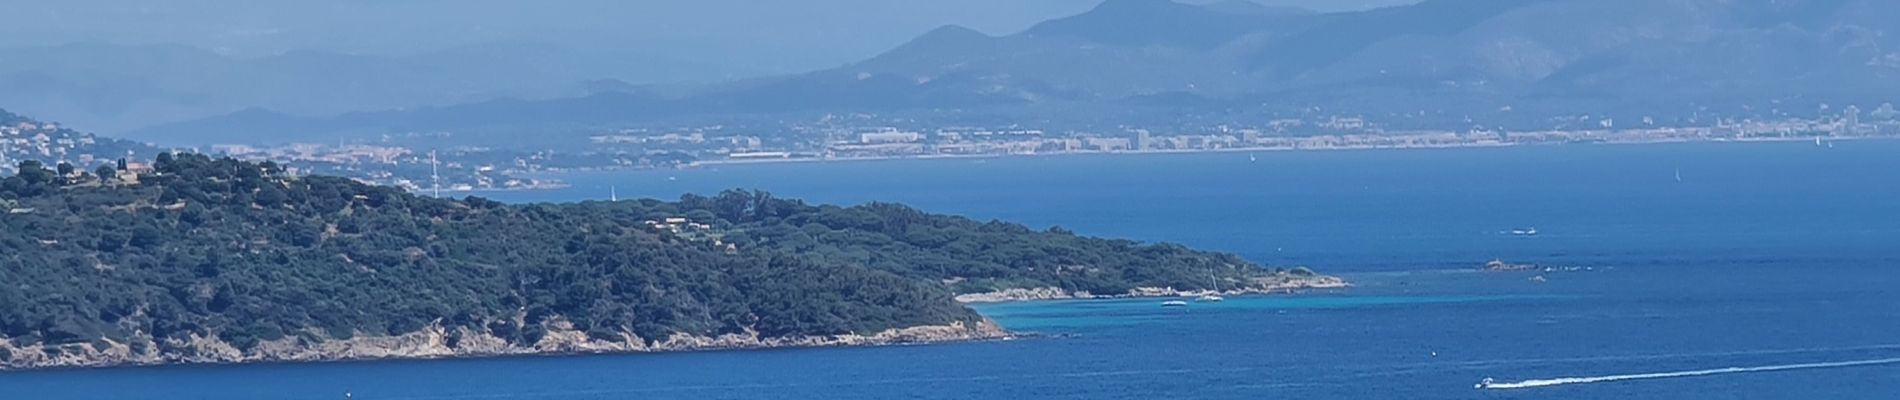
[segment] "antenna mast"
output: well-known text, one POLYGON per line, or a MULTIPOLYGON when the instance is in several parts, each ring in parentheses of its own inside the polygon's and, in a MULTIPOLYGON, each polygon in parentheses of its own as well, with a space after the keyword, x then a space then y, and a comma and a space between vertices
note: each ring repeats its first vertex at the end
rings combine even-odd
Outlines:
POLYGON ((435 149, 430 151, 431 162, 431 172, 433 192, 434 197, 440 198, 440 179, 438 167, 439 163, 435 149))

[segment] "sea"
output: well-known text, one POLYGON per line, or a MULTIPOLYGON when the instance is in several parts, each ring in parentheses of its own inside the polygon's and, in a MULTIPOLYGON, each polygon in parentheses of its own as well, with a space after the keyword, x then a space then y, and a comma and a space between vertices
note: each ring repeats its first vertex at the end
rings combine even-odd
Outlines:
POLYGON ((1354 287, 1163 308, 1156 299, 1024 302, 975 307, 1008 328, 1036 335, 1016 340, 932 345, 485 359, 87 369, 0 373, 1 399, 1416 399, 1900 399, 1900 141, 1857 140, 1826 147, 1803 142, 1613 145, 1591 144, 1493 148, 1092 155, 720 165, 689 169, 564 174, 567 189, 479 194, 504 201, 573 201, 708 194, 731 188, 757 189, 818 203, 900 202, 933 212, 1018 222, 1037 228, 1059 226, 1088 235, 1174 243, 1238 254, 1267 266, 1304 266, 1350 279, 1354 287), (1549 270, 1481 273, 1478 267, 1490 260, 1536 264, 1549 270))

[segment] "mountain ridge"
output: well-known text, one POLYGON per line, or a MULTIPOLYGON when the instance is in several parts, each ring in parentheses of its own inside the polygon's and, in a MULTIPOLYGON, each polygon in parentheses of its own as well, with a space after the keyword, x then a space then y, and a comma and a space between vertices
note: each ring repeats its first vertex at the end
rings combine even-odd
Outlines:
MULTIPOLYGON (((1113 0, 1074 16, 1050 20, 1017 34, 991 36, 956 27, 942 27, 877 56, 837 68, 719 87, 649 106, 669 109, 668 115, 734 116, 782 113, 901 112, 920 115, 971 109, 1112 107, 1130 100, 1149 102, 1178 93, 1191 95, 1212 111, 1245 107, 1292 110, 1344 104, 1324 89, 1376 98, 1357 106, 1363 114, 1436 108, 1445 113, 1483 113, 1525 102, 1544 101, 1582 113, 1636 112, 1617 97, 1687 108, 1712 102, 1735 105, 1736 112, 1768 108, 1781 101, 1872 102, 1900 85, 1900 42, 1900 24, 1872 16, 1900 12, 1900 5, 1872 0, 1732 1, 1696 0, 1433 0, 1411 5, 1351 12, 1250 15, 1161 0, 1113 0), (1423 93, 1450 94, 1459 102, 1432 102, 1423 93)), ((654 114, 628 108, 617 123, 651 121, 654 114)), ((187 134, 163 129, 153 135, 187 134)))

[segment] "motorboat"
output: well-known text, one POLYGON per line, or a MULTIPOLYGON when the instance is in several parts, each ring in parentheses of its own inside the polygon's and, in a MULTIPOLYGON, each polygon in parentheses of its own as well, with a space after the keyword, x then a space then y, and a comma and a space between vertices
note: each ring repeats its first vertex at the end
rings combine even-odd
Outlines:
POLYGON ((1175 300, 1171 300, 1160 303, 1164 307, 1184 307, 1188 305, 1187 301, 1175 300))

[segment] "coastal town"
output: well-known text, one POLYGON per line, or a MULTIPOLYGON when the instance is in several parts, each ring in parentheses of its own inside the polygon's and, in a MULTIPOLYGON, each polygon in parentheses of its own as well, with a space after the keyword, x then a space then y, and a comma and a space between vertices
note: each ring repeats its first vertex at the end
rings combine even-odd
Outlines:
MULTIPOLYGON (((1590 128, 1555 128, 1513 131, 1481 127, 1462 130, 1402 130, 1385 128, 1361 116, 1333 116, 1320 119, 1274 119, 1251 127, 1226 124, 1166 131, 1146 128, 1128 128, 1118 132, 1054 131, 1028 127, 972 128, 835 127, 803 135, 814 139, 789 148, 728 147, 694 154, 707 163, 811 159, 818 160, 926 157, 1117 153, 1305 150, 1470 147, 1586 143, 1626 143, 1736 141, 1838 140, 1883 137, 1900 137, 1900 113, 1886 103, 1864 120, 1858 107, 1850 106, 1835 116, 1808 119, 1726 120, 1699 126, 1661 126, 1651 118, 1625 125, 1611 119, 1579 118, 1568 125, 1586 125, 1590 128)), ((712 135, 703 131, 686 135, 707 142, 758 143, 757 137, 712 135)))
MULTIPOLYGON (((1698 126, 1664 126, 1649 119, 1628 122, 1577 116, 1559 127, 1527 131, 1477 127, 1457 131, 1390 129, 1371 119, 1356 115, 1276 119, 1250 125, 1226 124, 1170 129, 1126 127, 1111 131, 1045 128, 1020 125, 989 127, 958 126, 936 127, 826 120, 777 127, 687 126, 612 129, 572 139, 555 138, 546 149, 461 146, 451 138, 374 143, 254 145, 228 144, 181 150, 248 160, 273 160, 287 164, 292 174, 333 174, 429 194, 558 188, 562 182, 542 176, 577 171, 692 168, 720 164, 864 160, 879 159, 1206 152, 1485 147, 1562 144, 1757 141, 1812 141, 1819 147, 1841 140, 1900 137, 1900 112, 1887 103, 1867 114, 1851 105, 1827 117, 1723 120, 1698 126)), ((20 119, 0 126, 0 170, 11 168, 13 159, 42 159, 85 166, 155 154, 159 148, 135 142, 95 137, 48 123, 20 119)))
POLYGON ((58 124, 35 121, 0 112, 0 173, 13 173, 19 160, 41 160, 49 165, 64 163, 80 166, 92 166, 112 163, 129 155, 135 156, 141 153, 155 153, 154 147, 135 142, 98 137, 63 127, 58 124))
POLYGON ((1829 117, 1725 120, 1699 126, 1663 126, 1652 120, 1624 121, 1579 118, 1566 125, 1590 126, 1517 131, 1477 127, 1458 131, 1386 129, 1377 122, 1360 116, 1331 116, 1319 119, 1278 119, 1247 126, 1230 124, 1167 130, 1131 127, 1112 132, 1048 129, 1017 125, 994 127, 923 127, 826 122, 751 130, 724 126, 630 128, 588 134, 579 149, 530 151, 459 146, 429 150, 426 143, 262 146, 224 145, 209 147, 209 153, 253 160, 287 160, 307 171, 343 174, 373 183, 395 185, 419 192, 540 189, 561 186, 557 180, 522 178, 577 171, 686 168, 720 164, 922 158, 1206 152, 1485 147, 1603 143, 1811 141, 1822 147, 1841 140, 1900 137, 1900 114, 1889 104, 1865 115, 1852 105, 1829 117))

